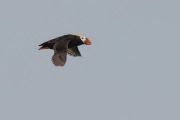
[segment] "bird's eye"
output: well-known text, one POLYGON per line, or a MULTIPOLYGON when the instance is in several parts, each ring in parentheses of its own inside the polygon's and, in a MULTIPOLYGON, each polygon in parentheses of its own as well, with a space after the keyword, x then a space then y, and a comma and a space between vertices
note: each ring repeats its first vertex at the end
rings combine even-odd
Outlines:
POLYGON ((80 37, 80 38, 84 43, 86 39, 85 37, 80 37))

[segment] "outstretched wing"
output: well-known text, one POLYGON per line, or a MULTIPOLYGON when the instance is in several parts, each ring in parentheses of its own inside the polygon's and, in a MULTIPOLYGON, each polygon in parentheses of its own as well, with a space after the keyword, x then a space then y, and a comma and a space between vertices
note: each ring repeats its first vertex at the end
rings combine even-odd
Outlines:
POLYGON ((66 58, 67 54, 68 46, 69 41, 60 41, 56 43, 56 45, 55 43, 53 47, 54 51, 54 55, 52 57, 52 61, 55 66, 64 66, 66 62, 67 56, 66 58))
POLYGON ((80 51, 79 51, 77 46, 70 48, 68 48, 68 54, 76 57, 77 56, 81 56, 81 55, 80 51))

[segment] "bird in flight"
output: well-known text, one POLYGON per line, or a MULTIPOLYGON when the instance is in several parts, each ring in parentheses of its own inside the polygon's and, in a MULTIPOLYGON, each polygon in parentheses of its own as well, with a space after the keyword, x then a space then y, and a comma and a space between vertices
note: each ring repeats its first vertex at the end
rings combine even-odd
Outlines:
POLYGON ((67 57, 67 53, 72 56, 81 56, 81 54, 79 50, 78 51, 78 46, 83 44, 87 45, 91 45, 91 41, 87 38, 81 35, 71 34, 66 34, 68 35, 64 35, 53 39, 43 43, 38 46, 42 46, 38 49, 40 50, 45 49, 53 49, 54 51, 54 55, 52 57, 52 61, 55 66, 64 66, 66 62, 67 57))

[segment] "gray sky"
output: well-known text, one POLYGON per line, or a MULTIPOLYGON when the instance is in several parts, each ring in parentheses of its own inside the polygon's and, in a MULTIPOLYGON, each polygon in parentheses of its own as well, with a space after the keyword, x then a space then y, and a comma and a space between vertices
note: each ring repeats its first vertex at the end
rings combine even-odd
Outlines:
POLYGON ((180 120, 180 59, 180 22, 179 6, 180 1, 176 0, 92 0, 31 0, 27 1, 23 0, 17 0, 13 1, 7 0, 0 0, 0 13, 1 17, 0 22, 0 62, 0 119, 3 120, 180 120), (79 47, 82 57, 75 57, 68 56, 65 67, 56 67, 52 64, 51 59, 53 52, 52 50, 38 50, 38 45, 50 39, 69 33, 76 34, 81 34, 89 38, 92 42, 91 46, 84 45, 79 47))

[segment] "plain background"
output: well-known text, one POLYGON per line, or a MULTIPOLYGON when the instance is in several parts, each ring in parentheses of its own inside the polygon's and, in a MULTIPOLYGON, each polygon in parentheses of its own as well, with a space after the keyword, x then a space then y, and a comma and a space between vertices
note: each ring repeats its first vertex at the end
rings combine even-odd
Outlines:
POLYGON ((3 120, 180 120, 180 43, 180 0, 28 0, 1 0, 0 3, 0 67, 0 119, 3 120), (84 45, 79 47, 82 57, 74 57, 68 56, 65 67, 56 67, 52 64, 51 59, 53 52, 52 50, 38 50, 38 45, 46 41, 65 34, 80 34, 89 38, 92 42, 91 46, 84 45))

